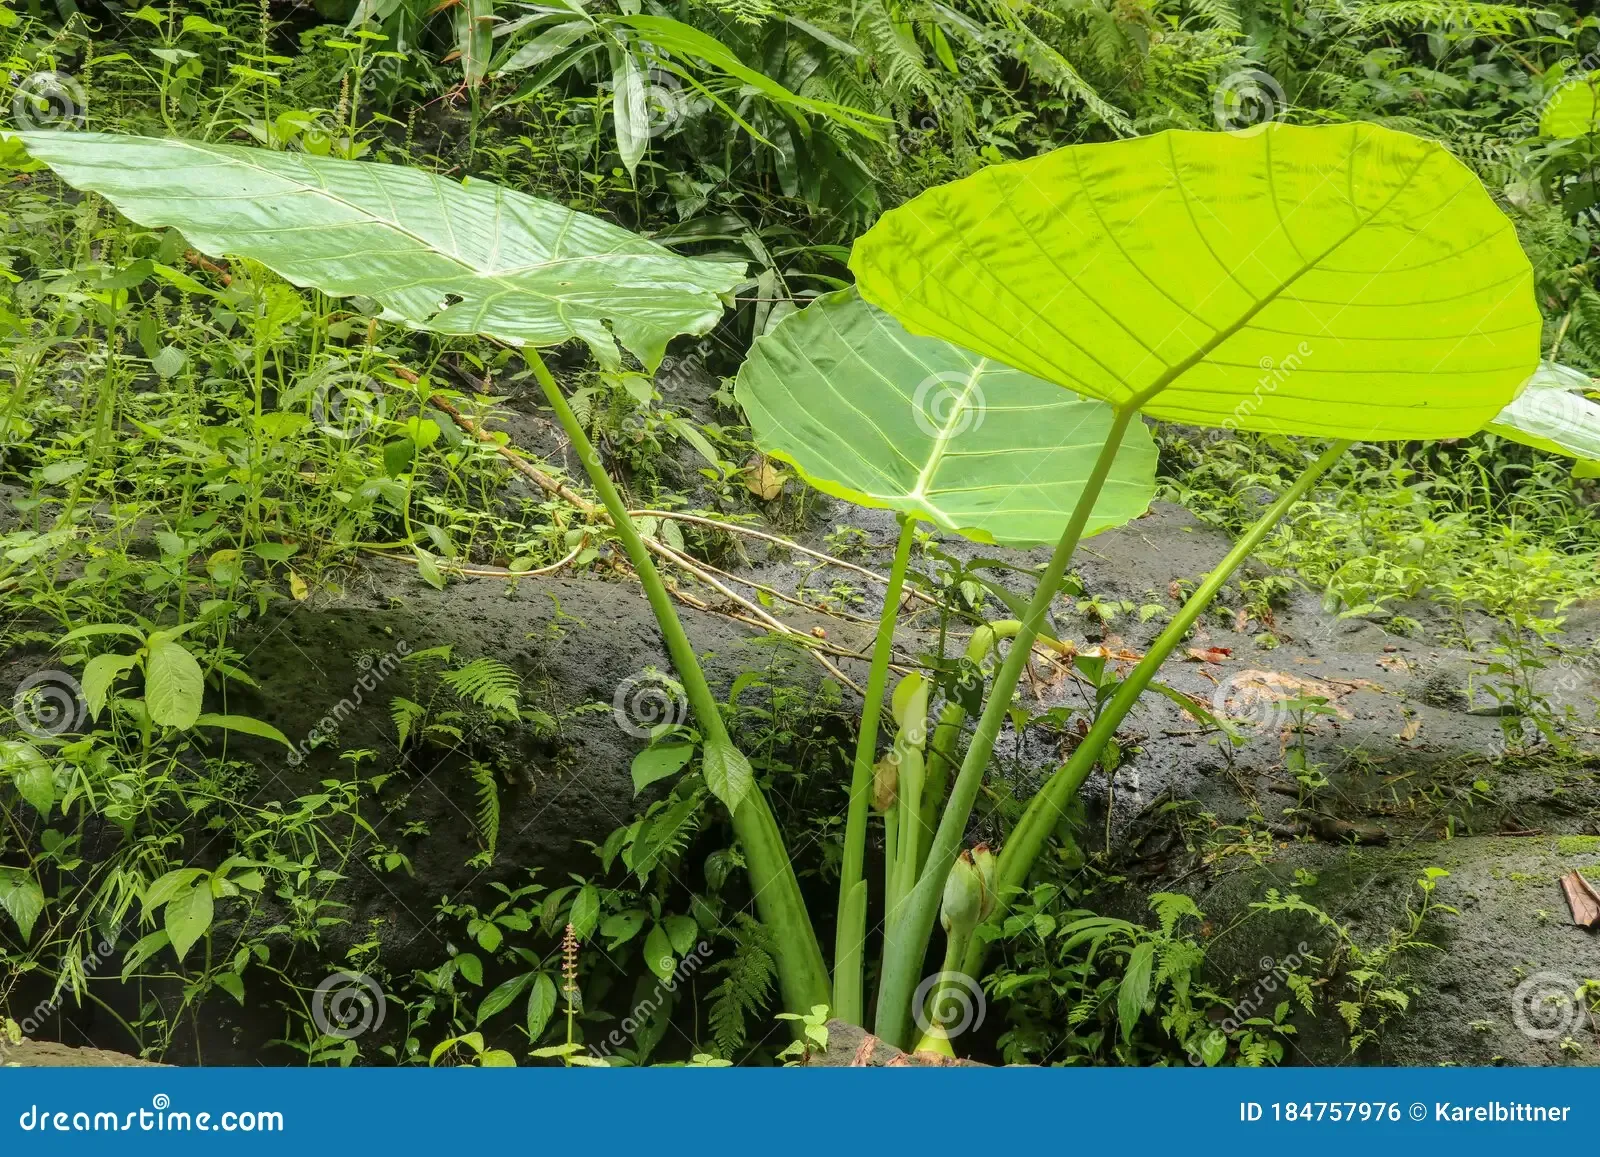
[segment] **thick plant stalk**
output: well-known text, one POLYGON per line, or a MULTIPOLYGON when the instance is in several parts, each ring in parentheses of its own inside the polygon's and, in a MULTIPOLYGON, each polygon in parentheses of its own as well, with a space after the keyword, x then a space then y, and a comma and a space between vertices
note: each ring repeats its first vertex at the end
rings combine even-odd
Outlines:
MULTIPOLYGON (((955 701, 947 701, 943 707, 929 743, 922 788, 920 846, 916 869, 918 875, 922 871, 944 799, 958 741, 967 716, 965 708, 955 701)), ((1000 620, 978 626, 969 640, 965 653, 966 659, 980 666, 1000 639, 1014 638, 1021 625, 1018 620, 1000 620)))
MULTIPOLYGON (((828 973, 778 825, 759 787, 752 786, 732 815, 735 832, 742 846, 760 918, 773 937, 784 1006, 790 1012, 807 1013, 815 1006, 829 1004, 828 973)), ((699 724, 709 739, 732 743, 705 675, 647 548, 633 524, 621 498, 545 363, 532 348, 523 351, 560 423, 582 461, 647 596, 667 648, 699 724)))
POLYGON ((915 521, 904 517, 890 573, 869 672, 851 782, 839 889, 832 1014, 855 1025, 865 1020, 864 979, 863 975, 867 898, 864 876, 865 848, 877 737, 903 584, 914 536, 915 521))
MULTIPOLYGON (((1097 763, 1105 747, 1168 656, 1180 645, 1193 625, 1239 566, 1250 556, 1273 527, 1350 446, 1351 441, 1336 441, 1256 521, 1194 592, 1112 696, 1070 758, 1035 795, 1003 847, 997 866, 997 903, 988 923, 998 924, 1008 911, 1008 889, 1021 887, 1065 808, 1097 763)), ((964 971, 975 978, 980 971, 989 940, 979 934, 968 949, 964 971)))
POLYGON ((1107 477, 1130 421, 1137 420, 1137 409, 1119 407, 1072 515, 1041 578, 1006 657, 997 674, 932 841, 922 873, 911 895, 897 910, 886 913, 886 933, 874 1033, 897 1047, 906 1048, 912 1020, 912 999, 925 957, 946 878, 956 859, 976 795, 1020 676, 1107 477))

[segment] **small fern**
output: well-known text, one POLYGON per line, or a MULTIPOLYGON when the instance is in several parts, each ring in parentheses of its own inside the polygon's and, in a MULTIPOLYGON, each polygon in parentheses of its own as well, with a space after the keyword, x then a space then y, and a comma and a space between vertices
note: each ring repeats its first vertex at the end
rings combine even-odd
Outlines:
POLYGON ((441 677, 444 683, 463 699, 484 708, 512 715, 518 713, 518 700, 521 690, 521 680, 514 670, 496 659, 485 657, 474 660, 462 667, 444 673, 441 677))
POLYGON ((472 766, 472 777, 477 786, 478 809, 476 815, 476 827, 486 855, 492 859, 497 847, 500 827, 501 809, 498 788, 494 769, 488 764, 476 761, 472 766))
POLYGON ((413 727, 425 717, 427 709, 421 704, 400 696, 394 696, 390 702, 390 713, 397 730, 397 747, 404 749, 413 727))
POLYGON ((748 1042, 748 1021, 763 1015, 771 998, 776 970, 770 935, 762 925, 746 913, 737 913, 733 933, 736 943, 733 955, 711 966, 706 972, 722 974, 724 978, 710 994, 709 1022, 716 1048, 722 1057, 729 1059, 748 1042))

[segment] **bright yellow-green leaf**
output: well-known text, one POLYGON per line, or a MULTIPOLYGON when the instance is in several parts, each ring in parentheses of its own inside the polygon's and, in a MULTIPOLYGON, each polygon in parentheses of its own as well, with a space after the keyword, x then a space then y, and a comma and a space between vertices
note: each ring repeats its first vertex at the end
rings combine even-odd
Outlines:
POLYGON ((98 192, 140 225, 175 227, 199 250, 255 258, 293 283, 338 295, 365 295, 380 303, 388 317, 414 327, 449 334, 484 334, 513 344, 543 346, 581 338, 607 367, 619 367, 618 342, 653 369, 672 336, 708 332, 724 312, 721 299, 743 276, 742 264, 684 258, 611 223, 483 181, 460 182, 412 168, 206 143, 76 132, 18 134, 30 152, 77 188, 98 192))
POLYGON ((1540 134, 1546 137, 1563 139, 1580 137, 1600 131, 1600 72, 1574 78, 1556 90, 1545 105, 1540 121, 1540 134))
POLYGON ((1565 366, 1545 362, 1529 380, 1522 392, 1486 427, 1491 431, 1516 441, 1553 453, 1584 460, 1600 459, 1600 405, 1580 392, 1594 387, 1587 374, 1565 366))
MULTIPOLYGON (((735 390, 764 452, 790 462, 816 488, 856 504, 894 509, 984 542, 1025 545, 1056 541, 1062 533, 1111 426, 1114 413, 1102 402, 1075 398, 1057 387, 945 341, 910 334, 892 318, 849 291, 827 296, 787 318, 757 342, 739 375, 735 390)), ((1130 426, 1088 524, 1088 534, 1127 522, 1145 512, 1153 495, 1156 452, 1148 431, 1138 422, 1130 426)))
POLYGON ((1362 439, 1427 438, 1469 435, 1495 416, 1537 365, 1540 328, 1530 267, 1512 228, 1473 174, 1436 143, 1369 124, 1314 127, 1274 124, 1240 134, 1173 132, 1109 143, 1070 146, 1028 161, 996 166, 923 194, 887 215, 857 242, 851 262, 862 294, 916 332, 944 338, 1070 389, 1171 420, 1232 428, 1362 439))

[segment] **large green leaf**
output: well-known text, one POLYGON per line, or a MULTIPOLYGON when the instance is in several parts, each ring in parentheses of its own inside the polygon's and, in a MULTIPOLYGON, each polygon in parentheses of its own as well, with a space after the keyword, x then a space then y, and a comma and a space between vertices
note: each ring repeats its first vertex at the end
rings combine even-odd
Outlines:
MULTIPOLYGON (((1105 403, 1075 398, 1060 388, 936 338, 915 336, 850 290, 825 297, 787 318, 756 343, 737 380, 736 391, 762 449, 793 464, 812 486, 856 504, 894 509, 981 541, 1020 546, 1055 541, 1061 535, 1112 423, 1113 412, 1105 403)), ((1085 531, 1089 535, 1143 514, 1153 496, 1156 452, 1147 428, 1137 421, 1129 429, 1085 531)))
POLYGON ((1600 460, 1600 405, 1580 392, 1593 389, 1594 384, 1585 373, 1565 366, 1545 362, 1529 380, 1521 393, 1486 427, 1491 431, 1514 440, 1549 452, 1585 460, 1600 460))
POLYGON ((18 134, 30 153, 78 188, 99 193, 140 225, 175 227, 199 250, 254 258, 294 283, 338 295, 364 295, 379 303, 388 317, 411 326, 448 334, 485 334, 513 344, 552 345, 580 337, 608 367, 619 364, 618 341, 653 369, 672 336, 707 332, 724 312, 721 300, 742 279, 742 265, 684 258, 613 224, 487 182, 457 181, 409 168, 207 143, 75 132, 18 134))
POLYGON ((1576 138, 1600 131, 1600 71, 1574 78, 1563 85, 1549 99, 1541 115, 1540 134, 1551 138, 1576 138))
POLYGON ((1178 421, 1275 432, 1366 439, 1460 436, 1474 432, 1498 413, 1537 365, 1540 328, 1531 270, 1510 224, 1473 175, 1438 144, 1359 122, 1318 128, 1274 124, 1242 134, 1172 132, 1112 143, 1070 146, 1031 160, 998 166, 923 194, 887 215, 856 243, 852 262, 862 294, 916 332, 944 338, 1081 393, 1178 421))

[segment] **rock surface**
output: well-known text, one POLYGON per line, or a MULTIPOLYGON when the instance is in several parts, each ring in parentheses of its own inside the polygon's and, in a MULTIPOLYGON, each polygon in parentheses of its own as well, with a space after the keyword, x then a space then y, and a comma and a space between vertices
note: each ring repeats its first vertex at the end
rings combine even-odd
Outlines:
POLYGON ((0 1040, 0 1067, 166 1067, 154 1062, 112 1051, 87 1047, 74 1047, 50 1041, 38 1041, 25 1038, 13 1045, 0 1040))

